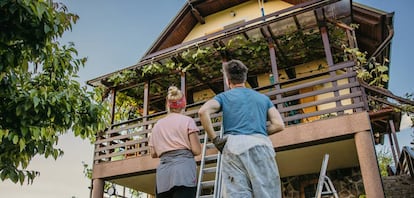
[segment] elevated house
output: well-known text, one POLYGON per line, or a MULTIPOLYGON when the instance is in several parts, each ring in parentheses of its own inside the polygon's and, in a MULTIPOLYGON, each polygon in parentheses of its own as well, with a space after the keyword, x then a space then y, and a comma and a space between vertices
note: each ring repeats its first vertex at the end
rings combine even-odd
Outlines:
MULTIPOLYGON (((284 131, 270 136, 277 154, 276 158, 282 179, 284 197, 298 197, 305 198, 314 196, 324 154, 330 154, 327 172, 341 198, 352 196, 385 197, 374 145, 382 142, 383 134, 393 134, 399 130, 401 114, 394 111, 391 105, 386 103, 386 82, 382 84, 381 92, 360 80, 357 75, 364 69, 371 71, 374 63, 389 67, 390 46, 393 34, 393 13, 388 13, 347 0, 274 0, 260 1, 238 0, 189 0, 165 29, 137 64, 88 81, 89 86, 104 86, 111 101, 111 126, 106 130, 98 133, 93 160, 93 178, 92 197, 102 197, 104 193, 103 184, 107 181, 150 194, 155 194, 155 170, 159 160, 151 158, 149 154, 148 139, 151 134, 151 128, 158 119, 166 115, 165 100, 167 89, 170 85, 176 85, 185 91, 188 104, 185 113, 194 118, 200 128, 200 141, 204 133, 197 116, 198 108, 207 100, 227 89, 223 82, 222 63, 231 59, 241 59, 249 68, 248 86, 269 96, 282 115, 287 127, 284 131)), ((220 113, 213 117, 216 127, 220 129, 220 113)), ((218 152, 213 147, 208 153, 218 152)), ((372 78, 379 77, 377 72, 372 78)), ((200 155, 195 159, 200 162, 200 155)))

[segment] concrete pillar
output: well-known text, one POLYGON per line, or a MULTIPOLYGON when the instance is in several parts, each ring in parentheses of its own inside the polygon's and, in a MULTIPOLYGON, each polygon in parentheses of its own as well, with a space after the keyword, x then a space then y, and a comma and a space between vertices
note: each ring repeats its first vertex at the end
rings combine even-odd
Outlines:
POLYGON ((102 179, 93 179, 92 194, 92 198, 103 198, 104 192, 104 180, 102 179))
POLYGON ((364 132, 359 132, 355 134, 355 142, 358 155, 363 182, 365 189, 366 195, 367 197, 384 198, 384 192, 381 178, 377 160, 373 137, 369 131, 362 131, 364 132))

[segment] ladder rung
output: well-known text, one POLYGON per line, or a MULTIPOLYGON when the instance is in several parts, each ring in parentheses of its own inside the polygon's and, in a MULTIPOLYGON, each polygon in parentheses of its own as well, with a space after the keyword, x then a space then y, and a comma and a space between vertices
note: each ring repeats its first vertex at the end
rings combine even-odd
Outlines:
POLYGON ((215 196, 213 195, 204 195, 200 196, 200 198, 213 198, 215 196))
POLYGON ((205 156, 205 162, 214 161, 212 160, 217 160, 218 155, 216 154, 212 154, 214 155, 205 156))
POLYGON ((211 181, 205 181, 201 182, 203 188, 213 187, 215 183, 215 181, 213 180, 209 180, 211 181))
POLYGON ((203 171, 205 173, 211 173, 216 172, 216 167, 207 167, 209 168, 204 168, 203 171))
POLYGON ((212 143, 207 143, 206 148, 209 149, 215 148, 214 144, 212 143))

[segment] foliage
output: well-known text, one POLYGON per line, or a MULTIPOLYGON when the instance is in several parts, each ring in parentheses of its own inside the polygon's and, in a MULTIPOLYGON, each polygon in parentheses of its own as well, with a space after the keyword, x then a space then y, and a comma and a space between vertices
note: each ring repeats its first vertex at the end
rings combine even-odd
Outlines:
MULTIPOLYGON (((366 58, 367 52, 362 52, 357 48, 348 48, 343 44, 342 46, 344 50, 344 60, 349 60, 347 59, 352 58, 356 63, 355 69, 357 73, 357 77, 362 80, 368 83, 369 85, 381 88, 384 88, 385 84, 388 83, 389 79, 388 70, 389 72, 389 60, 384 56, 382 63, 377 63, 376 57, 366 58)), ((395 111, 400 111, 407 114, 410 118, 412 123, 411 126, 413 129, 414 125, 414 106, 407 104, 401 103, 395 111)), ((370 107, 376 110, 381 109, 383 105, 375 101, 370 101, 370 107)), ((413 94, 406 93, 405 96, 408 100, 414 101, 413 94)), ((357 24, 352 27, 358 28, 357 24)))
POLYGON ((308 31, 301 30, 297 30, 295 26, 288 28, 288 31, 279 38, 278 37, 278 42, 282 52, 284 54, 279 62, 278 65, 279 68, 285 68, 304 63, 321 58, 324 54, 323 43, 320 34, 313 29, 307 30, 308 31))
MULTIPOLYGON (((335 42, 339 44, 344 51, 343 56, 343 60, 346 61, 351 59, 354 60, 356 64, 355 69, 357 73, 357 77, 362 80, 368 83, 369 85, 378 87, 383 88, 389 80, 388 69, 389 61, 385 56, 380 64, 376 59, 376 57, 367 58, 367 52, 361 52, 359 48, 353 48, 349 47, 346 40, 336 39, 335 42)), ((357 28, 360 26, 356 24, 351 24, 351 28, 357 28)), ((331 32, 337 32, 336 30, 331 32)), ((345 38, 345 35, 341 36, 345 38)))
MULTIPOLYGON (((357 73, 357 77, 362 80, 368 83, 369 85, 381 88, 384 88, 385 84, 388 83, 389 79, 388 70, 389 72, 389 60, 384 56, 382 63, 377 62, 376 57, 366 58, 367 52, 362 52, 357 48, 349 48, 342 42, 340 42, 344 51, 344 57, 343 57, 345 61, 351 59, 355 60, 356 64, 355 69, 357 73)), ((407 114, 410 118, 412 122, 411 127, 414 127, 414 106, 407 104, 401 103, 395 111, 400 111, 407 114)), ((375 101, 370 101, 370 107, 374 109, 374 110, 381 109, 382 105, 375 101)), ((404 97, 414 102, 413 94, 406 93, 404 97)), ((353 24, 351 27, 358 28, 358 25, 353 24)))
POLYGON ((391 154, 383 147, 383 148, 378 151, 377 152, 377 157, 380 170, 380 174, 383 176, 388 176, 388 170, 387 172, 388 166, 390 166, 393 161, 391 154))
POLYGON ((64 5, 42 0, 2 0, 0 6, 0 74, 0 180, 8 179, 15 183, 20 182, 21 185, 26 180, 30 184, 39 173, 35 171, 26 169, 34 156, 39 155, 47 158, 51 156, 55 159, 63 154, 62 150, 54 147, 59 141, 59 136, 71 130, 77 136, 84 138, 94 138, 95 132, 104 129, 108 113, 103 102, 98 103, 95 99, 101 99, 103 89, 98 88, 92 92, 81 86, 76 80, 78 69, 86 63, 86 58, 76 58, 77 52, 73 43, 61 46, 57 40, 66 30, 70 30, 73 23, 77 22, 78 16, 68 12, 64 5))
MULTIPOLYGON (((123 92, 118 92, 116 98, 116 108, 114 118, 115 122, 120 121, 124 121, 136 118, 142 115, 143 98, 133 97, 137 95, 138 94, 130 94, 123 92)), ((142 86, 137 86, 137 88, 142 88, 138 90, 140 90, 143 92, 142 86)), ((134 89, 129 89, 126 91, 132 91, 136 89, 134 89)))
MULTIPOLYGON (((200 46, 196 45, 180 51, 170 57, 160 61, 152 61, 134 70, 124 70, 112 76, 106 80, 114 86, 125 84, 136 81, 141 82, 146 79, 148 80, 157 76, 161 76, 172 73, 183 72, 191 73, 193 71, 203 74, 199 80, 206 81, 214 79, 222 76, 221 66, 224 59, 238 59, 244 62, 249 68, 249 72, 268 71, 270 63, 269 54, 269 42, 264 38, 255 37, 247 38, 242 35, 237 35, 233 37, 213 44, 214 45, 200 46)), ((306 32, 289 29, 287 33, 280 36, 277 41, 281 49, 276 51, 279 57, 284 57, 278 61, 278 68, 286 68, 293 65, 302 63, 319 58, 323 55, 323 45, 319 34, 312 30, 306 32)))
POLYGON ((383 63, 379 63, 375 60, 375 56, 371 60, 367 60, 366 55, 366 53, 364 53, 360 52, 358 48, 349 49, 351 48, 349 48, 344 50, 346 53, 351 54, 356 58, 357 62, 356 68, 357 70, 357 77, 363 80, 369 84, 370 85, 383 88, 386 83, 387 83, 389 79, 388 72, 388 59, 384 58, 383 63))

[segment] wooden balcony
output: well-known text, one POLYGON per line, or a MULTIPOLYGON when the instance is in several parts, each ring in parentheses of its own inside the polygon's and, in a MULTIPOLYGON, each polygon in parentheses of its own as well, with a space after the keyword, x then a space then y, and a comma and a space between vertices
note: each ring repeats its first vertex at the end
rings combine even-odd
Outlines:
MULTIPOLYGON (((349 61, 331 66, 326 71, 302 79, 298 78, 291 82, 279 83, 264 87, 257 88, 257 90, 269 96, 282 115, 287 127, 283 132, 275 134, 270 137, 278 154, 277 159, 282 177, 313 173, 317 172, 320 168, 320 164, 324 153, 330 153, 331 157, 330 164, 330 169, 358 166, 358 158, 353 133, 370 130, 370 124, 364 92, 356 78, 356 74, 353 68, 355 62, 349 61), (301 94, 299 91, 313 86, 313 90, 301 94), (292 92, 299 93, 294 95, 285 95, 292 92), (315 100, 304 100, 312 96, 315 100)), ((154 173, 159 161, 150 157, 149 152, 148 141, 152 127, 160 117, 164 116, 166 111, 155 114, 116 124, 110 129, 101 134, 95 144, 93 178, 104 178, 125 186, 146 192, 153 193, 154 187, 154 173)), ((204 133, 197 116, 198 107, 203 103, 189 104, 188 109, 185 114, 194 118, 200 129, 200 141, 204 133)), ((220 126, 220 113, 212 116, 217 131, 220 126)), ((214 148, 209 153, 217 152, 214 148)), ((200 161, 200 155, 195 158, 200 161)))

